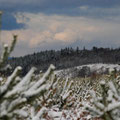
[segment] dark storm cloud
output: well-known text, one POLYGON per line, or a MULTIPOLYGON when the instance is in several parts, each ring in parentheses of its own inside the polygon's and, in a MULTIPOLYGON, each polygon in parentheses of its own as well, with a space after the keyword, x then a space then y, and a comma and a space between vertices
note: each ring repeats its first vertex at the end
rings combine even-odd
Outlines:
POLYGON ((74 9, 80 6, 85 6, 96 7, 107 8, 111 7, 118 6, 120 5, 120 0, 0 0, 0 7, 2 10, 14 12, 19 11, 36 12, 44 12, 53 11, 51 12, 60 11, 58 12, 65 10, 63 11, 70 9, 74 9))
POLYGON ((41 13, 39 12, 50 15, 53 14, 64 15, 62 14, 69 16, 85 16, 97 18, 109 16, 113 16, 120 15, 120 11, 115 10, 111 12, 110 9, 115 8, 120 6, 120 0, 0 0, 0 10, 2 10, 4 11, 3 22, 3 29, 9 30, 16 29, 24 28, 26 26, 23 24, 18 24, 16 21, 16 19, 13 14, 14 13, 20 12, 41 13), (84 9, 84 6, 88 7, 88 9, 84 9))

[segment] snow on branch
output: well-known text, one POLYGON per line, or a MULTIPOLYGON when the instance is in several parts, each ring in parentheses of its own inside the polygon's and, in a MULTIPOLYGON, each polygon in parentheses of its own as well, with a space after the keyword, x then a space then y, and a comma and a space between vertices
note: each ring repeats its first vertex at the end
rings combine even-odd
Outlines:
POLYGON ((13 40, 10 47, 9 48, 7 44, 4 45, 4 49, 2 55, 0 59, 0 68, 1 70, 3 66, 4 67, 6 61, 11 53, 14 49, 15 45, 17 41, 17 35, 13 35, 13 40))
POLYGON ((101 97, 97 97, 94 91, 92 94, 92 98, 93 98, 92 100, 93 106, 88 106, 86 107, 88 111, 89 110, 93 116, 103 118, 105 120, 119 120, 120 116, 120 93, 118 93, 116 88, 112 81, 111 80, 108 84, 106 83, 104 82, 106 81, 102 81, 101 84, 102 91, 102 95, 101 97))
MULTIPOLYGON (((17 67, 13 73, 7 80, 4 84, 0 89, 0 98, 1 96, 0 103, 1 107, 0 108, 0 119, 8 118, 11 119, 17 114, 16 111, 17 110, 19 115, 21 112, 21 116, 22 114, 21 107, 25 106, 27 104, 33 104, 33 103, 36 99, 44 94, 51 86, 46 82, 49 78, 51 76, 52 72, 55 68, 53 65, 50 65, 49 69, 47 71, 43 76, 42 78, 35 82, 32 81, 34 81, 34 77, 33 77, 35 70, 35 68, 32 68, 24 78, 20 78, 22 79, 16 84, 12 84, 15 83, 16 77, 18 77, 18 73, 21 69, 21 67, 17 67)), ((41 113, 40 112, 36 114, 38 115, 34 117, 34 120, 36 119, 37 120, 36 117, 41 115, 41 113)))
MULTIPOLYGON (((45 74, 40 78, 36 80, 34 74, 36 68, 33 67, 27 74, 25 77, 21 78, 20 79, 19 75, 22 70, 23 69, 19 66, 15 69, 11 76, 4 78, 0 77, 3 82, 3 84, 1 84, 0 91, 0 119, 5 120, 12 120, 13 118, 17 120, 20 117, 24 117, 28 118, 29 116, 28 112, 25 112, 22 108, 27 105, 33 105, 37 98, 38 98, 44 94, 54 83, 56 81, 52 80, 52 84, 49 85, 47 81, 49 80, 52 75, 55 68, 53 65, 50 65, 50 66, 45 74)), ((5 63, 5 62, 10 54, 13 50, 14 49, 17 38, 17 36, 14 36, 14 39, 9 49, 7 45, 4 45, 4 51, 0 60, 0 68, 1 70, 5 63)), ((33 117, 33 120, 37 120, 37 116, 39 120, 39 118, 42 114, 44 110, 41 107, 41 112, 37 112, 36 114, 37 115, 33 117)), ((53 79, 55 78, 54 76, 53 79)))

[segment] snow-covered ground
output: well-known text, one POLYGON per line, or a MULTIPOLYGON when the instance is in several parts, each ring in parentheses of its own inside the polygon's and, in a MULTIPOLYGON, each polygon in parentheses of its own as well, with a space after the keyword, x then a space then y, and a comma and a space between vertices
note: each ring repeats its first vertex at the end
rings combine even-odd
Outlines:
POLYGON ((110 73, 115 70, 118 72, 120 72, 120 65, 116 64, 104 64, 100 63, 98 64, 93 64, 83 65, 72 68, 61 70, 56 71, 56 74, 61 77, 66 77, 64 76, 68 77, 72 77, 76 74, 78 73, 76 72, 83 72, 83 69, 85 73, 83 74, 89 75, 93 73, 101 74, 106 73, 110 73))
MULTIPOLYGON (((41 77, 34 74, 36 68, 32 68, 24 78, 20 78, 17 74, 20 69, 21 71, 21 67, 17 67, 11 76, 9 76, 7 82, 2 86, 0 90, 1 100, 0 115, 0 119, 5 120, 4 118, 7 117, 11 120, 16 119, 13 120, 17 120, 19 115, 20 119, 27 120, 107 120, 103 118, 105 114, 109 112, 113 119, 114 120, 119 120, 120 116, 120 88, 118 83, 120 83, 120 77, 115 78, 116 85, 116 87, 112 81, 108 83, 104 81, 100 82, 98 79, 94 85, 91 81, 91 79, 87 80, 86 78, 84 79, 71 79, 67 78, 66 80, 64 79, 60 79, 55 76, 54 72, 55 66, 51 65, 45 74, 41 77), (101 94, 101 90, 107 94, 108 95, 101 94), (100 84, 103 88, 108 88, 106 89, 101 89, 100 91, 100 84), (20 104, 23 107, 18 107, 20 104), (11 88, 11 84, 13 85, 11 88), (29 101, 31 102, 29 105, 29 101), (108 104, 103 104, 106 103, 108 104)), ((120 67, 119 65, 107 64, 91 64, 89 65, 84 65, 75 67, 75 68, 58 71, 56 71, 56 74, 60 75, 60 73, 65 74, 67 76, 71 74, 71 76, 76 73, 76 71, 82 72, 82 71, 86 72, 86 71, 99 73, 104 72, 107 70, 110 72, 116 69, 116 71, 120 71, 120 67), (68 70, 70 74, 67 73, 68 70)), ((0 77, 1 82, 2 81, 3 77, 0 77)))

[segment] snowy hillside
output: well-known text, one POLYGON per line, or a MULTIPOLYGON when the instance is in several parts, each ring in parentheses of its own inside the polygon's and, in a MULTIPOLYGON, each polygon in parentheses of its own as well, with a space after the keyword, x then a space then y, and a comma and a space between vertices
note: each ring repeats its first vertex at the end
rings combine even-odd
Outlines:
POLYGON ((82 77, 89 76, 94 73, 101 74, 107 74, 112 72, 113 71, 120 72, 120 65, 116 64, 89 64, 87 65, 78 66, 76 67, 67 69, 56 71, 56 74, 61 77, 77 77, 78 76, 82 77))
MULTIPOLYGON (((13 73, 9 76, 4 76, 1 71, 0 76, 0 120, 120 120, 120 74, 114 77, 115 71, 120 71, 120 65, 95 64, 91 64, 89 65, 85 65, 76 67, 69 69, 58 71, 55 72, 60 76, 64 75, 65 77, 62 79, 55 75, 54 69, 55 69, 54 65, 50 65, 47 71, 43 74, 35 75, 36 67, 32 67, 24 77, 21 77, 20 74, 22 70, 21 66, 16 67, 13 73), (100 74, 100 79, 90 79, 89 77, 81 78, 80 77, 76 78, 69 78, 67 77, 84 76, 88 76, 93 73, 100 74), (101 76, 102 73, 106 73, 110 73, 109 75, 101 76), (114 69, 114 72, 110 72, 113 71, 114 69)), ((12 47, 4 46, 4 51, 1 57, 0 62, 0 70, 6 70, 5 62, 13 49, 16 41, 15 36, 11 46, 12 47)))

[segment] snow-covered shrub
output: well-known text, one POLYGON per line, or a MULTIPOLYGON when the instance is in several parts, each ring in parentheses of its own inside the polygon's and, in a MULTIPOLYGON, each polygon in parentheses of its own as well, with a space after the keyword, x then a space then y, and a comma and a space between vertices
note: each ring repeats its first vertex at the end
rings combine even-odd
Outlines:
MULTIPOLYGON (((90 112, 93 118, 94 117, 99 117, 104 119, 105 120, 119 120, 120 118, 120 84, 119 87, 115 86, 115 84, 114 83, 115 81, 116 83, 115 78, 113 83, 113 81, 109 81, 107 84, 105 81, 101 81, 100 85, 101 83, 102 92, 101 96, 97 97, 99 96, 96 96, 95 91, 92 92, 92 104, 94 105, 90 106, 87 106, 87 108, 90 112)), ((119 81, 117 77, 117 82, 119 81)))
MULTIPOLYGON (((1 72, 0 79, 0 120, 16 120, 20 119, 31 120, 47 119, 48 116, 51 120, 53 119, 59 116, 59 117, 63 117, 66 110, 71 107, 72 104, 75 103, 75 98, 73 101, 74 96, 71 95, 73 91, 71 88, 73 81, 68 79, 68 77, 65 81, 58 78, 57 78, 54 72, 55 67, 51 64, 50 66, 46 73, 38 75, 33 74, 35 73, 36 68, 33 67, 22 79, 20 76, 22 69, 19 65, 9 77, 4 77, 2 76, 3 68, 5 71, 5 62, 10 54, 12 52, 16 42, 17 37, 14 36, 15 39, 14 39, 10 48, 6 45, 4 47, 4 51, 0 60, 0 68, 1 72), (52 111, 56 112, 56 116, 50 112, 52 111), (58 111, 55 110, 57 109, 58 111)), ((72 111, 73 110, 69 111, 72 112, 72 111)))
POLYGON ((58 86, 55 96, 56 100, 58 103, 60 109, 69 107, 70 103, 71 105, 70 101, 70 97, 72 93, 71 85, 72 86, 73 85, 73 81, 70 81, 69 78, 65 78, 67 79, 64 81, 65 82, 60 85, 62 86, 58 86))
MULTIPOLYGON (((53 71, 56 68, 52 65, 51 64, 49 68, 47 71, 40 79, 36 80, 34 74, 35 70, 36 70, 35 68, 31 68, 31 69, 24 78, 20 78, 19 75, 22 69, 19 65, 16 69, 15 69, 11 76, 7 77, 7 78, 0 76, 0 84, 1 82, 0 91, 0 119, 3 120, 16 120, 20 118, 29 118, 30 116, 29 112, 25 112, 27 111, 23 109, 28 106, 29 106, 28 109, 29 107, 34 109, 34 110, 31 115, 33 117, 30 119, 35 120, 40 119, 40 117, 45 110, 44 104, 38 111, 36 106, 39 106, 37 102, 39 97, 44 95, 53 85, 54 82, 53 71), (46 82, 50 79, 51 79, 52 83, 50 83, 46 82)), ((6 45, 4 47, 4 51, 0 60, 0 70, 2 70, 4 68, 5 62, 10 54, 13 50, 16 42, 16 36, 14 36, 14 39, 10 48, 6 45)))
MULTIPOLYGON (((3 76, 2 73, 6 70, 7 66, 5 66, 5 62, 10 54, 13 50, 18 36, 14 36, 14 39, 10 48, 6 44, 4 47, 4 51, 0 60, 0 120, 17 120, 21 119, 26 120, 104 120, 119 120, 120 116, 120 76, 116 76, 116 73, 112 72, 111 74, 106 77, 103 76, 98 79, 93 80, 89 77, 81 78, 75 79, 77 78, 67 78, 72 76, 71 75, 64 78, 64 79, 57 76, 56 72, 54 72, 55 67, 51 64, 47 71, 48 72, 37 75, 33 74, 37 69, 33 67, 25 76, 21 78, 20 75, 22 68, 19 66, 15 69, 13 73, 8 77, 3 76), (98 83, 104 77, 105 82, 98 83), (87 110, 85 109, 87 104, 87 110), (102 89, 100 90, 100 85, 102 89)), ((84 66, 83 72, 88 69, 84 66)))
POLYGON ((14 35, 13 38, 14 38, 10 47, 9 48, 7 44, 4 45, 4 50, 1 56, 0 61, 0 70, 2 70, 4 66, 6 61, 11 53, 14 49, 17 39, 17 35, 14 35))

